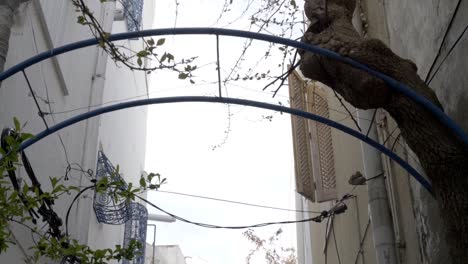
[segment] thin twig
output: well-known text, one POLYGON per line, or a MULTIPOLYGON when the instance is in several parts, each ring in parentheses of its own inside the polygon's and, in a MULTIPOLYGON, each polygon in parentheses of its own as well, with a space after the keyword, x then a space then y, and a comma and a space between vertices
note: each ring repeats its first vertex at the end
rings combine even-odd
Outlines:
POLYGON ((395 139, 395 140, 391 148, 391 151, 393 151, 395 147, 398 142, 401 135, 401 133, 399 133, 395 139))
POLYGON ((331 89, 333 92, 335 96, 339 101, 343 108, 346 110, 350 117, 353 121, 360 132, 362 132, 362 130, 358 123, 354 117, 351 112, 346 106, 342 100, 334 89, 331 89))
POLYGON ((218 79, 219 97, 222 97, 221 77, 221 72, 220 68, 221 68, 220 62, 220 58, 219 41, 219 35, 216 35, 216 40, 217 58, 217 67, 218 79))
POLYGON ((262 90, 264 91, 265 90, 270 86, 274 84, 279 80, 281 80, 281 81, 278 87, 274 92, 272 97, 275 97, 279 90, 284 84, 284 83, 292 72, 300 65, 300 61, 299 61, 288 69, 286 72, 277 77, 263 88, 262 90))
POLYGON ((376 116, 377 110, 378 109, 375 109, 373 115, 371 119, 371 123, 370 124, 368 130, 366 134, 366 138, 367 138, 370 132, 374 122, 376 116))

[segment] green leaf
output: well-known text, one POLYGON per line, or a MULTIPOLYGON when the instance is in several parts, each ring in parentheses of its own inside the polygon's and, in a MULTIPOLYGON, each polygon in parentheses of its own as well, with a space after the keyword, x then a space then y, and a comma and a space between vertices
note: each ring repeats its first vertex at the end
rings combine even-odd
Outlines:
POLYGON ((186 73, 180 73, 178 77, 180 79, 186 79, 188 76, 188 74, 186 73))
POLYGON ((20 140, 21 142, 34 137, 34 135, 29 133, 21 133, 20 138, 20 140))
POLYGON ((163 45, 165 42, 165 38, 162 38, 158 40, 156 45, 159 46, 163 45))
POLYGON ((138 56, 136 57, 145 57, 150 54, 149 53, 147 50, 143 50, 139 51, 136 55, 138 56))
POLYGON ((58 182, 58 179, 57 178, 49 177, 49 178, 51 182, 51 183, 53 190, 58 182))
POLYGON ((148 45, 153 46, 154 46, 155 42, 153 38, 149 38, 151 39, 147 40, 148 45))
POLYGON ((146 188, 146 180, 142 177, 141 177, 139 182, 141 187, 146 188))
POLYGON ((296 1, 295 0, 291 0, 290 3, 295 9, 297 6, 296 1))
POLYGON ((141 58, 142 57, 138 57, 137 62, 140 67, 142 66, 143 62, 141 58))
POLYGON ((161 58, 160 61, 162 63, 168 58, 167 53, 164 53, 161 58))
POLYGON ((172 54, 168 53, 167 52, 168 61, 171 62, 169 61, 174 60, 174 56, 172 54))
POLYGON ((20 131, 20 123, 16 117, 13 118, 15 129, 16 131, 20 131))

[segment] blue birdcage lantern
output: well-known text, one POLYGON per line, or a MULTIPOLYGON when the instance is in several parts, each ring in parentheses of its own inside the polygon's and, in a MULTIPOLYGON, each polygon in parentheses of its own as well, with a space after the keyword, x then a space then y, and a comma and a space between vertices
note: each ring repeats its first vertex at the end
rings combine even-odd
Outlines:
POLYGON ((123 10, 124 8, 124 15, 126 19, 127 27, 127 28, 129 32, 133 32, 138 31, 142 29, 142 25, 143 5, 143 0, 122 0, 123 10))
MULTIPOLYGON (((131 210, 129 202, 122 198, 117 198, 113 195, 114 189, 109 189, 104 192, 99 192, 95 191, 93 205, 96 216, 99 223, 105 223, 107 224, 118 225, 126 223, 131 217, 131 210)), ((123 182, 121 175, 117 172, 115 168, 103 152, 99 150, 96 172, 96 179, 98 182, 106 176, 110 182, 123 182)), ((122 187, 126 189, 126 184, 122 187)))
POLYGON ((144 264, 145 262, 146 235, 148 216, 148 212, 145 206, 139 203, 131 203, 131 216, 130 220, 125 223, 124 242, 124 247, 128 247, 131 241, 134 240, 138 241, 142 247, 136 251, 136 257, 132 260, 128 260, 124 259, 122 264, 144 264))

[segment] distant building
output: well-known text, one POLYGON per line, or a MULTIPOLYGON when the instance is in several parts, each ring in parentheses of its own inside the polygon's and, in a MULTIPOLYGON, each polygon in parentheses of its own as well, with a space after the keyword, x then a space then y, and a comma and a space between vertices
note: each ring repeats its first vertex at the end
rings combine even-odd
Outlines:
POLYGON ((154 263, 153 263, 152 246, 151 244, 147 244, 146 247, 147 248, 146 253, 145 262, 146 264, 186 264, 185 258, 179 246, 177 245, 164 245, 156 246, 155 249, 154 259, 154 263))
MULTIPOLYGON (((26 150, 30 162, 44 189, 50 188, 49 176, 66 176, 70 179, 64 183, 80 186, 90 186, 90 177, 95 177, 99 150, 103 151, 108 159, 114 166, 119 165, 121 174, 125 181, 137 183, 144 168, 146 140, 146 119, 147 111, 145 106, 112 113, 86 120, 50 136, 26 150), (79 171, 82 167, 84 172, 79 171)), ((64 54, 40 63, 26 69, 25 73, 29 80, 47 124, 51 126, 76 115, 109 104, 148 96, 148 79, 145 72, 132 71, 112 61, 102 49, 96 45, 64 54)), ((92 35, 87 27, 77 23, 77 13, 71 1, 55 0, 40 1, 34 0, 21 5, 15 16, 5 70, 41 52, 69 43, 91 38, 92 35)), ((71 211, 69 230, 72 237, 94 248, 112 248, 119 244, 123 244, 125 225, 110 225, 99 223, 93 208, 94 194, 90 191, 78 199, 71 211)), ((115 33, 148 28, 152 26, 155 0, 121 1, 85 1, 106 31, 115 33)), ((0 123, 2 127, 13 126, 13 117, 17 117, 22 123, 28 122, 23 131, 35 134, 46 128, 38 113, 24 75, 16 74, 2 82, 0 90, 0 123)), ((15 242, 6 253, 0 255, 0 263, 19 263, 28 258, 30 248, 34 243, 34 236, 25 228, 15 224, 11 224, 15 242)), ((65 197, 58 200, 53 208, 63 220, 73 197, 65 197)), ((142 40, 124 40, 119 43, 136 50, 142 46, 142 40)), ((28 179, 25 172, 20 169, 18 177, 27 183, 28 179)))

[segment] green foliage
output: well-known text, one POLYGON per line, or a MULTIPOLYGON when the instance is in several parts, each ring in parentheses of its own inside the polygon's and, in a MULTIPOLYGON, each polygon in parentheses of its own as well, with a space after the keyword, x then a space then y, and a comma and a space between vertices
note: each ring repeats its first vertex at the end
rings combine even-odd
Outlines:
MULTIPOLYGON (((41 232, 36 223, 29 214, 30 210, 39 211, 46 200, 52 204, 62 196, 80 192, 80 188, 72 185, 68 186, 62 181, 62 177, 49 177, 49 191, 39 191, 39 187, 30 185, 23 181, 22 185, 19 190, 15 190, 9 180, 4 177, 10 171, 15 171, 20 166, 18 149, 21 143, 33 137, 33 135, 22 132, 20 123, 17 118, 13 118, 15 137, 7 137, 8 149, 0 149, 2 157, 0 164, 0 254, 4 253, 14 241, 12 234, 9 227, 10 223, 15 223, 23 226, 31 231, 34 236, 40 236, 36 244, 31 248, 32 254, 29 260, 35 262, 42 260, 49 260, 58 261, 66 259, 84 264, 95 264, 106 263, 126 259, 131 260, 137 257, 143 245, 136 240, 132 240, 127 248, 117 245, 112 249, 92 249, 87 245, 81 244, 75 239, 62 235, 58 238, 41 232)), ((138 186, 125 182, 119 175, 119 165, 110 177, 105 177, 96 182, 93 187, 97 192, 109 194, 113 200, 134 201, 137 194, 147 190, 158 190, 161 185, 166 183, 166 178, 161 178, 160 174, 151 173, 145 177, 141 177, 138 186)))
POLYGON ((44 257, 51 260, 58 261, 67 258, 71 260, 78 260, 82 264, 105 264, 112 260, 116 260, 119 261, 123 259, 131 260, 139 256, 138 253, 143 246, 138 240, 131 240, 128 247, 123 247, 120 245, 116 245, 114 249, 109 248, 92 250, 89 246, 81 244, 76 240, 74 239, 63 238, 59 240, 53 237, 49 239, 44 237, 43 236, 33 248, 35 252, 33 258, 34 262, 37 262, 44 257))
MULTIPOLYGON (((152 38, 142 38, 144 47, 140 50, 133 50, 128 47, 116 44, 109 40, 110 33, 105 31, 92 11, 88 8, 83 0, 71 0, 75 7, 78 14, 77 19, 77 23, 89 28, 98 41, 98 46, 104 50, 114 61, 122 64, 132 70, 144 71, 148 73, 157 70, 169 70, 186 77, 181 79, 188 79, 192 84, 194 83, 191 72, 197 69, 192 67, 191 71, 183 70, 186 66, 193 62, 196 58, 183 59, 176 61, 174 55, 168 52, 161 52, 159 51, 165 43, 165 38, 161 38, 156 41, 152 38)), ((108 0, 99 0, 103 3, 108 2, 108 0)))

